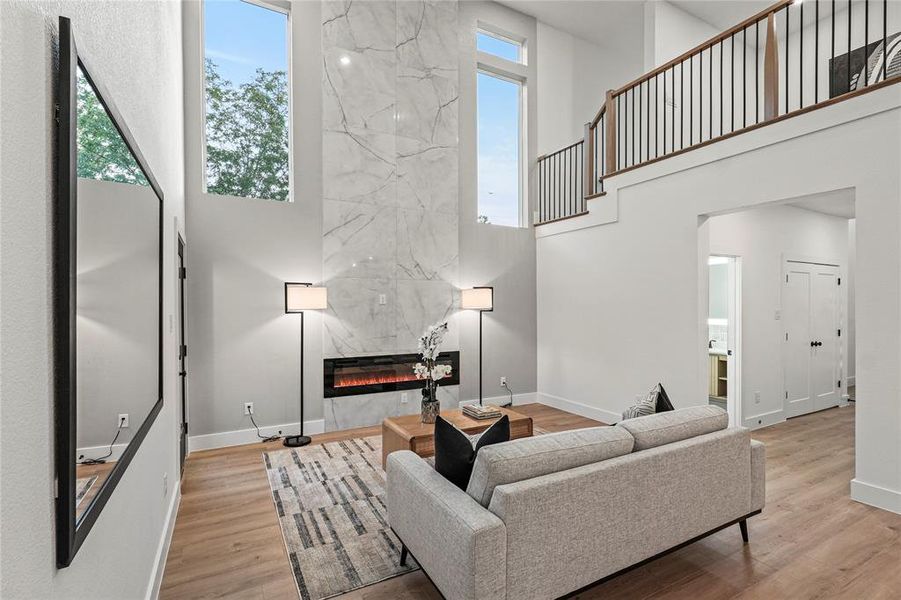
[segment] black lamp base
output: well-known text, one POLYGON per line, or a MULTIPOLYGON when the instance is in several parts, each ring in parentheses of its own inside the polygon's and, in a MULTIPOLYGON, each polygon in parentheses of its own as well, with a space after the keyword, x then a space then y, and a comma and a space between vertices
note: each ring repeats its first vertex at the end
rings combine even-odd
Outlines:
POLYGON ((311 439, 309 436, 301 435, 293 435, 291 436, 285 436, 283 440, 283 445, 286 447, 299 447, 307 445, 311 443, 311 439))

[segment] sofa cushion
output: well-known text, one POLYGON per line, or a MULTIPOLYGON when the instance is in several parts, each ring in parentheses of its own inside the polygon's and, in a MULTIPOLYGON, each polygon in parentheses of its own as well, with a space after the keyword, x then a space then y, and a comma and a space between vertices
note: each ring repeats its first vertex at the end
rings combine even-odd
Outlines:
POLYGON ((685 408, 622 421, 615 426, 630 433, 634 439, 634 452, 656 447, 728 428, 728 415, 722 408, 709 405, 685 408))
POLYGON ((628 454, 632 451, 633 439, 627 431, 613 427, 597 427, 523 438, 482 448, 477 456, 466 492, 485 507, 489 505, 495 486, 516 482, 585 465, 628 454))

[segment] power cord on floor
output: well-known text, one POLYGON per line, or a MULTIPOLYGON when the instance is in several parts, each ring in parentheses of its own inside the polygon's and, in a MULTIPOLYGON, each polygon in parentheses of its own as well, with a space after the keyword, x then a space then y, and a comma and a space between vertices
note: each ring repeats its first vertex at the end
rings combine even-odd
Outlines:
POLYGON ((125 417, 120 417, 120 421, 115 435, 109 446, 108 453, 102 457, 94 458, 84 459, 84 455, 79 456, 79 461, 75 464, 86 465, 94 465, 105 464, 107 459, 111 457, 113 452, 112 449, 120 434, 125 421, 125 417))
POLYGON ((281 439, 281 435, 265 436, 261 435, 260 429, 256 423, 252 413, 249 413, 250 419, 256 430, 257 435, 262 441, 264 443, 272 442, 281 439))
POLYGON ((502 384, 502 386, 506 389, 509 394, 509 402, 501 406, 504 408, 512 407, 513 403, 513 393, 511 389, 506 382, 505 380, 502 384))

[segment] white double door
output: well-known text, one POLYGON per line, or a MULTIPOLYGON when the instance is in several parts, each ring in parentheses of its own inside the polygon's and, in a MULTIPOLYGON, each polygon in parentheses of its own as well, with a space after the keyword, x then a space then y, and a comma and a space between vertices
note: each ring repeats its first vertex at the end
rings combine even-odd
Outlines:
POLYGON ((784 349, 783 356, 785 395, 784 408, 787 419, 838 405, 841 397, 841 289, 840 270, 838 266, 786 260, 783 294, 784 349))

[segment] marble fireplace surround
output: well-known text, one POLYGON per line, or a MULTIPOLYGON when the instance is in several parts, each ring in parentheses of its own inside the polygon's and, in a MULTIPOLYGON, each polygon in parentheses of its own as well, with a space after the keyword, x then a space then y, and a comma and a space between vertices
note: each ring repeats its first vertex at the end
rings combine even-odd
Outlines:
MULTIPOLYGON (((350 2, 326 0, 322 5, 323 163, 323 278, 329 292, 329 306, 323 317, 323 357, 330 358, 416 352, 417 340, 427 326, 442 320, 449 321, 449 332, 442 350, 459 350, 458 312, 459 241, 458 144, 459 42, 458 5, 454 1, 434 0, 350 2)), ((419 399, 414 392, 393 392, 324 399, 325 427, 329 430, 376 424, 388 416, 419 411, 419 399)), ((448 408, 458 402, 458 386, 439 388, 439 397, 448 408)))

